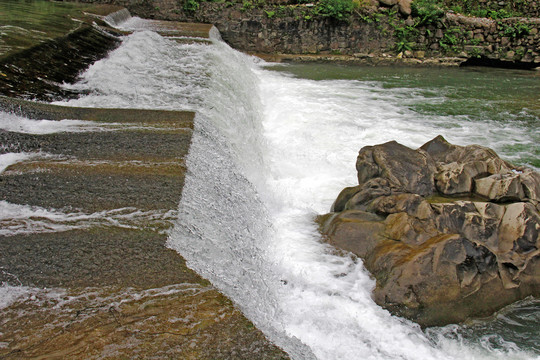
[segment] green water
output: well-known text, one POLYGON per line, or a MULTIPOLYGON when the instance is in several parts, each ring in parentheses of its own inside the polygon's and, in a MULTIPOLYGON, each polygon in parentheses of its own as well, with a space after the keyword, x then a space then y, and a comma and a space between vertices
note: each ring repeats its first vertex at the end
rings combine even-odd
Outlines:
POLYGON ((390 93, 397 103, 428 121, 437 121, 437 126, 450 132, 454 129, 457 134, 467 123, 489 122, 492 126, 490 133, 480 133, 469 138, 474 142, 493 147, 500 155, 517 164, 540 168, 540 71, 515 70, 473 67, 461 68, 426 68, 346 66, 326 64, 271 65, 272 70, 287 72, 296 77, 320 81, 329 80, 351 80, 360 82, 364 85, 373 85, 373 96, 386 96, 390 93), (485 137, 492 137, 495 144, 490 144, 485 137), (503 134, 505 129, 518 130, 503 134), (520 137, 520 133, 528 136, 520 137))
POLYGON ((41 0, 0 0, 0 58, 8 55, 13 52, 19 51, 49 39, 64 35, 70 31, 76 29, 81 23, 80 19, 84 18, 83 11, 91 7, 92 5, 67 2, 61 2, 41 0))

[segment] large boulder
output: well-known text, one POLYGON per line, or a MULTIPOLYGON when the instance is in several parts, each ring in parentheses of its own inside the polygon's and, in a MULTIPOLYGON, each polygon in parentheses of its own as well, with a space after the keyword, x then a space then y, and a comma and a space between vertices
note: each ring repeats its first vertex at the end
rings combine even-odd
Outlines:
POLYGON ((395 142, 361 148, 358 156, 357 167, 359 185, 343 189, 332 207, 332 213, 320 217, 321 229, 330 244, 358 255, 378 282, 372 296, 376 302, 396 314, 413 320, 424 326, 429 326, 460 322, 468 318, 486 316, 511 303, 529 296, 540 296, 540 175, 528 168, 514 166, 502 160, 490 149, 476 145, 466 146, 451 145, 440 135, 415 151, 395 142))

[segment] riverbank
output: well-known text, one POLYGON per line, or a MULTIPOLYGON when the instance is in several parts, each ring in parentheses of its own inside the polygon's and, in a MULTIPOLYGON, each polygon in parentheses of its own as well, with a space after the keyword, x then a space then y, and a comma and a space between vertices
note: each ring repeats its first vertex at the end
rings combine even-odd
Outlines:
MULTIPOLYGON (((338 18, 341 13, 330 15, 321 12, 320 2, 298 3, 270 1, 216 2, 193 2, 191 9, 188 1, 182 2, 167 0, 139 1, 112 0, 115 4, 127 7, 132 14, 145 18, 210 23, 218 28, 224 40, 236 49, 244 52, 293 61, 336 61, 372 65, 395 64, 435 66, 455 66, 465 64, 531 69, 540 66, 540 20, 534 10, 534 6, 511 13, 504 6, 498 5, 502 9, 487 14, 492 17, 476 17, 468 13, 462 14, 448 8, 416 8, 409 3, 408 9, 403 9, 403 1, 360 1, 355 9, 344 10, 345 16, 338 18)), ((90 2, 112 2, 108 0, 84 0, 90 2)))

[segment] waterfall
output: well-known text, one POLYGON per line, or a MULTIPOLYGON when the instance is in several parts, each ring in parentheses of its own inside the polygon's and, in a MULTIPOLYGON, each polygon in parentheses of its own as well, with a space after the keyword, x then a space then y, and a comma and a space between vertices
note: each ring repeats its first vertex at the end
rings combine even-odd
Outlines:
MULTIPOLYGON (((181 44, 150 31, 141 31, 128 36, 121 47, 91 67, 75 87, 92 90, 90 94, 66 104, 81 106, 154 108, 194 110, 197 114, 190 152, 186 160, 188 171, 178 211, 178 219, 166 245, 182 254, 192 268, 208 279, 225 294, 270 338, 296 359, 509 359, 528 359, 534 356, 501 339, 497 348, 464 339, 454 327, 424 332, 415 324, 393 316, 375 304, 370 297, 374 282, 356 257, 338 254, 322 242, 313 219, 318 214, 326 212, 341 188, 355 184, 354 160, 359 147, 395 139, 409 145, 419 145, 441 131, 440 117, 418 117, 408 106, 396 104, 396 98, 421 100, 421 95, 385 89, 380 83, 338 80, 318 81, 297 78, 268 70, 258 60, 233 50, 220 40, 214 29, 211 44, 181 44)), ((451 117, 451 121, 469 129, 459 135, 464 142, 470 142, 476 134, 494 129, 494 123, 451 117)), ((511 130, 524 139, 535 141, 522 129, 515 127, 511 130)), ((124 14, 111 20, 113 24, 126 20, 124 14)))
POLYGON ((107 15, 103 19, 106 23, 113 27, 119 26, 121 24, 131 18, 131 15, 127 9, 124 8, 122 9, 107 15))

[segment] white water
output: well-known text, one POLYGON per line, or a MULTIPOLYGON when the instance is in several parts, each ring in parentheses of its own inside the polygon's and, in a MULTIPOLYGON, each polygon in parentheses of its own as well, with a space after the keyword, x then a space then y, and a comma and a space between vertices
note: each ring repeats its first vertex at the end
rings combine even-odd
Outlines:
POLYGON ((41 119, 41 120, 28 119, 11 113, 0 111, 0 130, 30 134, 49 134, 63 132, 77 132, 100 131, 120 126, 117 124, 111 123, 107 124, 100 124, 95 122, 79 120, 73 120, 67 119, 58 121, 41 119))
MULTIPOLYGON (((312 218, 317 214, 326 213, 340 189, 355 184, 354 165, 357 151, 363 146, 396 139, 406 145, 418 146, 441 132, 441 121, 457 124, 466 131, 442 133, 451 141, 458 143, 478 142, 477 135, 491 128, 490 122, 466 122, 459 118, 419 118, 375 83, 351 81, 313 81, 297 79, 262 69, 253 59, 234 51, 216 39, 213 45, 182 45, 147 30, 130 35, 121 47, 89 69, 78 87, 95 89, 93 94, 67 104, 77 106, 161 108, 197 110, 196 129, 187 163, 189 169, 179 210, 178 222, 169 239, 169 246, 182 254, 190 265, 235 301, 248 317, 272 339, 297 359, 527 359, 535 357, 509 343, 495 350, 481 342, 473 343, 437 330, 428 336, 415 325, 392 316, 371 301, 370 292, 374 284, 360 262, 354 258, 334 255, 329 247, 321 242, 312 218)), ((519 129, 511 128, 526 139, 528 135, 519 129)))
POLYGON ((115 227, 135 229, 150 229, 157 230, 167 228, 172 221, 177 217, 176 211, 154 210, 143 211, 135 208, 124 208, 100 211, 93 213, 86 213, 78 211, 67 212, 55 209, 46 209, 36 206, 13 204, 0 199, 0 236, 11 236, 23 234, 57 232, 67 231, 77 229, 87 229, 98 226, 105 227, 115 227))

